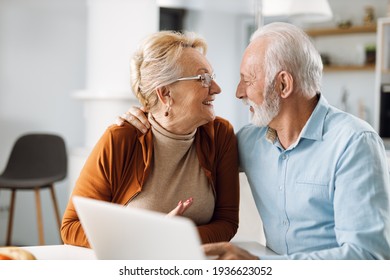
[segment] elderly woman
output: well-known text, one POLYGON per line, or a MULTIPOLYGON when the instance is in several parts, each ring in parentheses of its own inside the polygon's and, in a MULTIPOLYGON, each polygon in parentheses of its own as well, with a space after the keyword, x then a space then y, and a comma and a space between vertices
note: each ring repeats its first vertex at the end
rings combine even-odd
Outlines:
MULTIPOLYGON (((229 241, 236 233, 238 226, 239 188, 237 143, 233 128, 228 121, 215 116, 213 102, 216 96, 221 90, 214 78, 213 70, 205 56, 207 46, 204 40, 193 34, 182 34, 163 30, 148 37, 133 57, 131 64, 131 81, 133 91, 140 102, 147 110, 151 127, 145 135, 127 122, 121 126, 114 125, 108 128, 96 145, 87 160, 74 189, 72 195, 84 196, 120 204, 126 207, 136 207, 188 217, 196 224, 203 243, 229 241)), ((63 217, 61 231, 62 239, 67 244, 90 247, 88 241, 82 228, 71 199, 63 217)))

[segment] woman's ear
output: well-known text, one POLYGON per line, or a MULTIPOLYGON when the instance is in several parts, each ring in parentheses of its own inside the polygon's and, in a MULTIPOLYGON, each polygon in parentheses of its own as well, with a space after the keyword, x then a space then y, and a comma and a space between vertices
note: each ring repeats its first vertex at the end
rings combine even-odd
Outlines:
POLYGON ((157 95, 159 99, 162 104, 167 105, 169 102, 170 97, 171 99, 170 91, 169 87, 165 86, 163 86, 156 89, 156 91, 157 95))
POLYGON ((285 71, 281 71, 278 75, 278 78, 279 90, 281 98, 286 98, 290 96, 293 91, 294 85, 294 80, 292 76, 289 72, 285 71))

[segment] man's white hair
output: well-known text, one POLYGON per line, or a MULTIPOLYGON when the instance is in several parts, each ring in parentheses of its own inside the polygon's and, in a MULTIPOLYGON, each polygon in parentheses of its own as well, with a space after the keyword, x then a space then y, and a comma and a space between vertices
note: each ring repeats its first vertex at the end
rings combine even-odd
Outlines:
POLYGON ((260 38, 267 38, 268 44, 265 54, 265 63, 266 81, 271 81, 277 73, 283 70, 288 72, 294 77, 294 85, 306 96, 311 97, 320 92, 323 66, 321 58, 318 52, 315 48, 307 34, 299 28, 291 24, 279 22, 277 23, 271 23, 259 28, 251 37, 251 42, 260 38))

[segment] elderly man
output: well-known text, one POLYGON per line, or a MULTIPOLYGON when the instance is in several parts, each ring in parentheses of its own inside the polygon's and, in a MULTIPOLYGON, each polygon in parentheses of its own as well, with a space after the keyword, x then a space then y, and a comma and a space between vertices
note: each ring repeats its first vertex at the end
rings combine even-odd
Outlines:
POLYGON ((227 242, 203 245, 207 255, 215 255, 222 259, 390 259, 390 227, 389 176, 384 145, 377 133, 365 122, 331 106, 320 92, 320 85, 322 74, 322 64, 320 56, 305 33, 294 25, 283 23, 272 23, 261 28, 254 33, 243 57, 240 70, 241 79, 235 95, 249 105, 253 123, 244 127, 238 133, 240 167, 246 173, 263 224, 267 246, 279 255, 273 256, 256 256, 227 242))

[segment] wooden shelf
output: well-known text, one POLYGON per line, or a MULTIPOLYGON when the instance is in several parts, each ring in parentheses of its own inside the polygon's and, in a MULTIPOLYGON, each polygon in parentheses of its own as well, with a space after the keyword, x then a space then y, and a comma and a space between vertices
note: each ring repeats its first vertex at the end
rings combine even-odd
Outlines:
POLYGON ((346 28, 337 28, 339 27, 331 28, 327 28, 309 29, 305 30, 308 35, 312 37, 319 36, 341 35, 342 35, 358 33, 375 33, 377 28, 377 27, 374 23, 373 25, 361 26, 353 26, 346 28))
MULTIPOLYGON (((374 24, 371 25, 353 26, 346 28, 332 27, 334 28, 317 28, 309 29, 305 30, 307 34, 311 37, 325 36, 340 35, 359 34, 366 33, 371 33, 375 34, 378 27, 374 24)), ((354 71, 375 71, 375 64, 371 64, 367 65, 336 65, 324 66, 324 72, 331 72, 354 71)))
POLYGON ((375 65, 364 65, 360 66, 356 65, 335 65, 333 66, 324 66, 324 72, 328 72, 347 71, 374 71, 375 69, 375 65))

